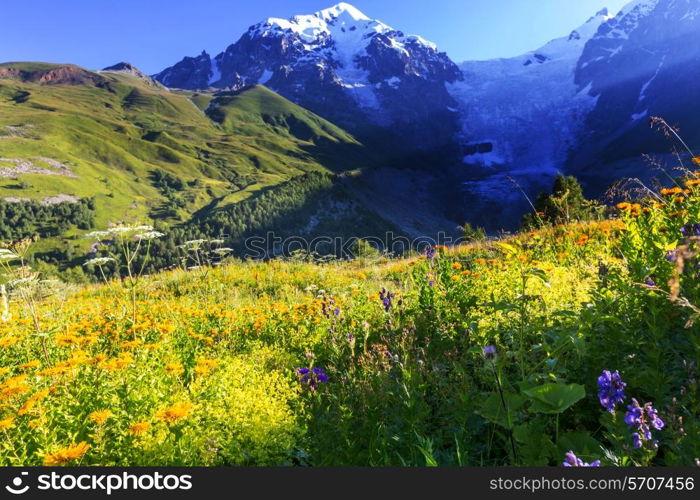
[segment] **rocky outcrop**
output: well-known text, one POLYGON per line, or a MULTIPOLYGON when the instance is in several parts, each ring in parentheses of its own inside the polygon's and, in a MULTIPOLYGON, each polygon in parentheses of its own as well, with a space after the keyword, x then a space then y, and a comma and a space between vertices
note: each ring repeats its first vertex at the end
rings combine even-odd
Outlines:
POLYGON ((16 79, 25 82, 37 83, 43 85, 82 85, 105 86, 107 82, 102 76, 79 67, 72 65, 32 64, 34 63, 5 63, 0 66, 0 79, 16 79))
POLYGON ((112 73, 125 74, 136 77, 144 83, 152 87, 164 90, 168 88, 146 74, 130 63, 126 62, 118 62, 120 63, 102 69, 101 72, 112 73))

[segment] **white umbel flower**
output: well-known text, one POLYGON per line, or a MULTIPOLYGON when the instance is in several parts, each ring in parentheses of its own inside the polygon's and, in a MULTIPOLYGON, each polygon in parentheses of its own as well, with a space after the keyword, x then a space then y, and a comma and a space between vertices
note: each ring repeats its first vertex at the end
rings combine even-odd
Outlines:
POLYGON ((151 240, 159 238, 164 236, 164 233, 163 233, 156 231, 149 231, 144 233, 138 234, 134 237, 138 240, 151 240))
POLYGON ((106 237, 110 235, 110 233, 106 231, 93 231, 83 236, 89 239, 97 239, 99 240, 106 237))
POLYGON ((96 257, 98 258, 94 258, 87 261, 82 265, 87 266, 92 265, 96 265, 100 266, 108 263, 116 260, 110 257, 96 257))
POLYGON ((212 253, 220 255, 225 255, 233 252, 233 249, 225 247, 221 248, 218 248, 212 251, 212 253))
POLYGON ((207 242, 207 240, 205 239, 199 239, 195 240, 190 240, 185 242, 182 246, 183 247, 190 247, 199 246, 207 242))

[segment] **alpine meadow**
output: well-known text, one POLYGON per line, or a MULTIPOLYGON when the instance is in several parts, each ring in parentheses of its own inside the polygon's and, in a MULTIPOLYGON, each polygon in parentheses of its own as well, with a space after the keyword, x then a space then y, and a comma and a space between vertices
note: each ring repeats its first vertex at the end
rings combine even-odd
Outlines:
MULTIPOLYGON (((422 36, 402 32, 346 3, 288 19, 272 17, 252 25, 220 53, 188 56, 152 75, 125 61, 97 70, 59 62, 0 62, 0 463, 4 466, 435 466, 700 467, 700 95, 700 0, 633 0, 617 12, 599 11, 574 30, 524 55, 459 63, 422 36)), ((478 43, 465 32, 463 44, 478 43)), ((138 63, 139 53, 123 55, 138 63)))

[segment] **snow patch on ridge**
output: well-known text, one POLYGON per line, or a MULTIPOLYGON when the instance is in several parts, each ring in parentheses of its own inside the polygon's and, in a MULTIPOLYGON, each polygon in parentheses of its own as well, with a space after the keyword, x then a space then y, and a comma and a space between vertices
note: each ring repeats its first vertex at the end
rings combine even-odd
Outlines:
POLYGON ((664 55, 659 64, 654 74, 649 81, 648 81, 642 86, 638 100, 638 102, 643 102, 646 98, 646 92, 650 86, 658 76, 661 70, 665 63, 666 59, 666 55, 664 55))
POLYGON ((265 84, 272 78, 273 74, 273 72, 267 69, 265 70, 264 70, 257 83, 260 84, 265 84))
POLYGON ((646 109, 640 113, 636 113, 631 115, 631 119, 634 121, 640 120, 648 115, 648 109, 646 109))
POLYGON ((218 60, 215 58, 211 60, 211 68, 210 77, 208 83, 210 85, 220 80, 222 75, 219 69, 218 60))

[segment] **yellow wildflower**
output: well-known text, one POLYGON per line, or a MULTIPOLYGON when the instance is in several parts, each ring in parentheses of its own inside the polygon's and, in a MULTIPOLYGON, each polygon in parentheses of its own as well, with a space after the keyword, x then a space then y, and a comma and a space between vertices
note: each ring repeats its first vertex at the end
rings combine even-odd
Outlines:
POLYGON ((675 187, 671 188, 665 188, 660 191, 662 195, 677 195, 682 193, 684 191, 679 187, 675 187))
POLYGON ((14 417, 11 417, 11 416, 4 419, 0 420, 0 430, 4 431, 13 427, 14 425, 14 417))
POLYGON ((21 416, 26 414, 30 412, 38 402, 47 397, 50 392, 50 389, 45 389, 38 392, 29 397, 21 408, 18 413, 21 416))
POLYGON ((110 410, 102 410, 93 412, 89 415, 89 419, 94 422, 98 425, 102 425, 108 419, 114 415, 110 410))
POLYGON ((184 373, 184 368, 182 364, 180 363, 170 363, 166 365, 166 371, 174 375, 180 375, 184 373))
POLYGON ((19 371, 20 370, 28 370, 36 368, 40 366, 41 362, 38 360, 33 360, 26 363, 24 363, 18 366, 19 371))
POLYGON ((134 422, 130 427, 128 433, 134 436, 139 436, 149 431, 151 427, 150 423, 146 422, 134 422))
POLYGON ((87 452, 90 446, 87 442, 83 441, 77 444, 71 444, 70 446, 60 449, 54 453, 46 454, 43 462, 45 466, 52 466, 63 465, 75 460, 81 459, 87 452))
POLYGON ((194 370, 197 375, 206 375, 214 368, 219 364, 218 360, 212 359, 199 359, 194 369, 194 370))
POLYGON ((121 343, 121 347, 124 349, 131 349, 136 347, 143 343, 140 339, 135 339, 130 341, 125 341, 121 343))
POLYGON ((155 417, 160 420, 169 424, 173 424, 178 420, 187 416, 190 412, 192 408, 192 404, 188 402, 177 402, 171 406, 157 412, 155 417))
POLYGON ((4 383, 0 384, 0 400, 4 400, 9 398, 30 391, 30 386, 26 383, 27 375, 21 375, 7 379, 4 383))

